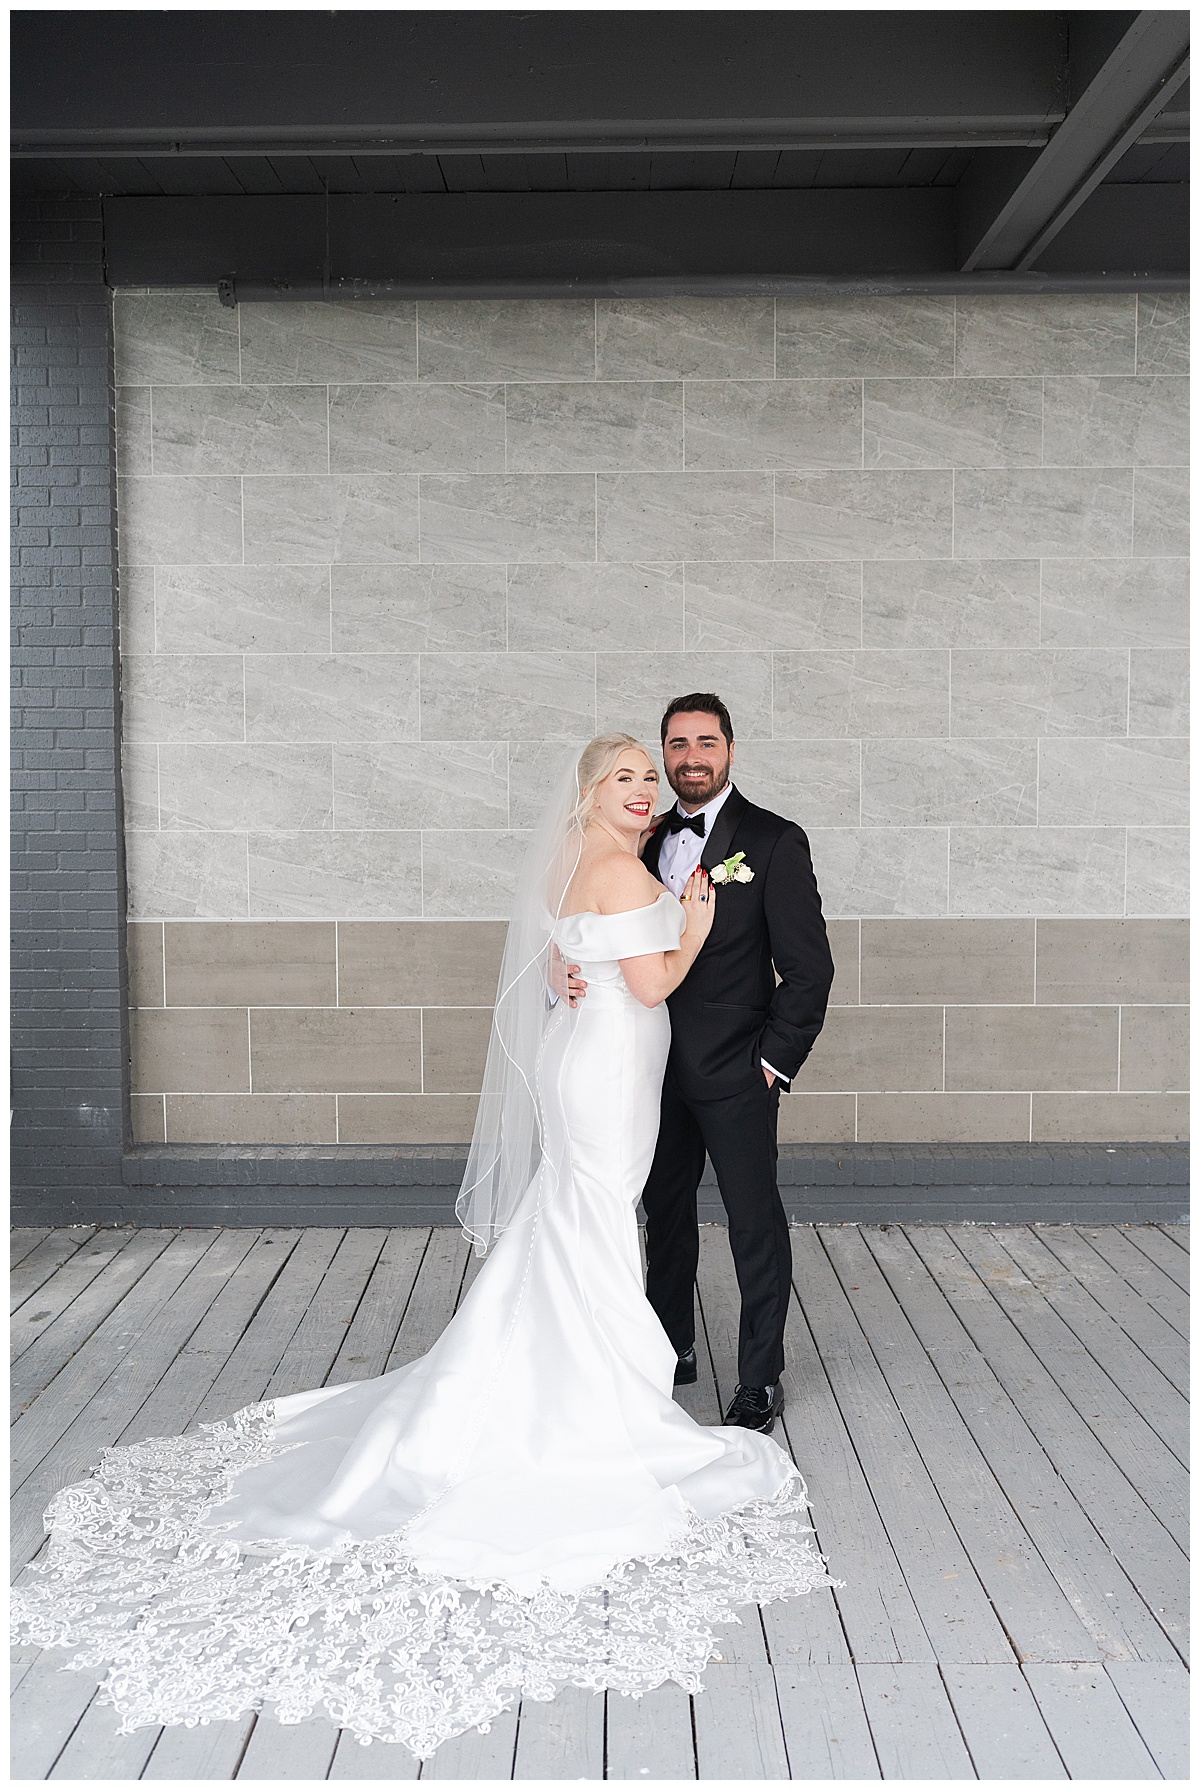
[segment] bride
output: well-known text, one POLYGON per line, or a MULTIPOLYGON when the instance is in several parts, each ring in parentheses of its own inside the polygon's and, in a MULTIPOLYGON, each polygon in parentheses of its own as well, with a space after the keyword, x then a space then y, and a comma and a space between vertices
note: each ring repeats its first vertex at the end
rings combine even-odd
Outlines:
POLYGON ((198 1434, 108 1451, 95 1477, 59 1492, 47 1514, 48 1558, 13 1595, 19 1639, 77 1649, 72 1665, 111 1668, 100 1695, 122 1714, 122 1729, 227 1718, 270 1703, 285 1722, 323 1713, 361 1738, 402 1742, 420 1757, 523 1696, 547 1700, 564 1684, 641 1694, 671 1678, 694 1692, 715 1649, 712 1624, 735 1619, 735 1608, 832 1584, 814 1544, 802 1477, 772 1438, 742 1428, 698 1426, 672 1399, 676 1354, 643 1293, 635 1207, 653 1156, 670 1025, 665 999, 687 975, 711 928, 717 892, 698 869, 679 901, 656 882, 636 855, 655 808, 659 779, 648 753, 628 734, 596 738, 567 769, 533 839, 509 927, 480 1109, 458 1210, 468 1236, 491 1253, 449 1325, 425 1357, 373 1380, 314 1390, 250 1407, 198 1434), (578 1007, 554 993, 553 954, 579 964, 589 992, 578 1007))

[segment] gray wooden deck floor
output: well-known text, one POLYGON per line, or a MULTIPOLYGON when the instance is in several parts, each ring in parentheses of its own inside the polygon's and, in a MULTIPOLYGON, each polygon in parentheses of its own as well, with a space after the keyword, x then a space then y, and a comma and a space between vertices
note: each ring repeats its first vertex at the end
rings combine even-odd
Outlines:
MULTIPOLYGON (((422 1770, 400 1746, 360 1747, 325 1720, 285 1728, 270 1717, 121 1736, 90 1675, 62 1670, 62 1652, 18 1654, 11 1726, 17 1779, 1133 1778, 1186 1777, 1186 1228, 1173 1226, 895 1227, 796 1227, 785 1435, 808 1481, 819 1542, 846 1588, 756 1610, 730 1630, 697 1698, 668 1686, 640 1701, 573 1692, 522 1707, 444 1747, 422 1770)), ((101 1446, 185 1430, 263 1397, 372 1375, 422 1354, 444 1324, 475 1267, 454 1230, 71 1230, 14 1232, 16 1535, 17 1570, 41 1545, 41 1512, 54 1490, 89 1471, 101 1446)), ((703 1316, 701 1383, 680 1395, 696 1417, 715 1422, 734 1379, 737 1295, 724 1231, 705 1226, 699 1290, 703 1316)))

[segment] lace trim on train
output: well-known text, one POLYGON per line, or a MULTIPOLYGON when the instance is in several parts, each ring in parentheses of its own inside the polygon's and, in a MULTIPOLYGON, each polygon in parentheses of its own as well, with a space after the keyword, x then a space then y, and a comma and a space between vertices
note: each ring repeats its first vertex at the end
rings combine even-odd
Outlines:
POLYGON ((230 1719, 269 1703, 286 1724, 323 1714, 363 1741, 399 1742, 424 1759, 445 1740, 493 1718, 520 1697, 549 1701, 564 1684, 640 1695, 671 1679, 697 1693, 705 1665, 718 1654, 711 1625, 737 1620, 736 1606, 791 1597, 831 1584, 805 1518, 809 1503, 799 1475, 775 1497, 713 1521, 696 1519, 670 1554, 623 1563, 601 1583, 572 1595, 547 1589, 525 1597, 502 1585, 475 1585, 422 1575, 406 1557, 403 1533, 322 1552, 281 1544, 248 1550, 199 1522, 246 1467, 286 1451, 270 1439, 275 1407, 268 1401, 193 1435, 107 1451, 95 1476, 58 1493, 47 1513, 49 1555, 11 1596, 14 1624, 22 1642, 77 1648, 71 1667, 111 1667, 99 1695, 122 1716, 121 1730, 230 1719))

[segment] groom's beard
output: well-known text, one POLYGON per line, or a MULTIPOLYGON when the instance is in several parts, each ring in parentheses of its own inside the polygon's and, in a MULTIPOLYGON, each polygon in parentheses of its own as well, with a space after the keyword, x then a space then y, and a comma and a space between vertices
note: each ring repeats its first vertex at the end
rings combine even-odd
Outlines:
POLYGON ((703 807, 723 790, 728 780, 729 765, 727 760, 724 768, 718 772, 705 762, 694 766, 682 764, 667 776, 671 786, 681 802, 693 808, 703 807), (686 777, 681 774, 693 770, 704 774, 693 777, 686 777))

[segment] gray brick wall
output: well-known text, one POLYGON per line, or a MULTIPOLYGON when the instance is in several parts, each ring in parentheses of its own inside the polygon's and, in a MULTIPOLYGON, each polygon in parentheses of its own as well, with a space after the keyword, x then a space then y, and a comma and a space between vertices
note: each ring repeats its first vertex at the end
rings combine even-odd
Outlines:
POLYGON ((13 707, 13 1173, 16 1201, 27 1213, 43 1206, 49 1223, 94 1211, 103 1190, 119 1185, 127 1127, 127 1039, 123 1009, 125 878, 117 762, 119 716, 111 294, 104 284, 102 217, 98 199, 17 201, 13 214, 13 707))

